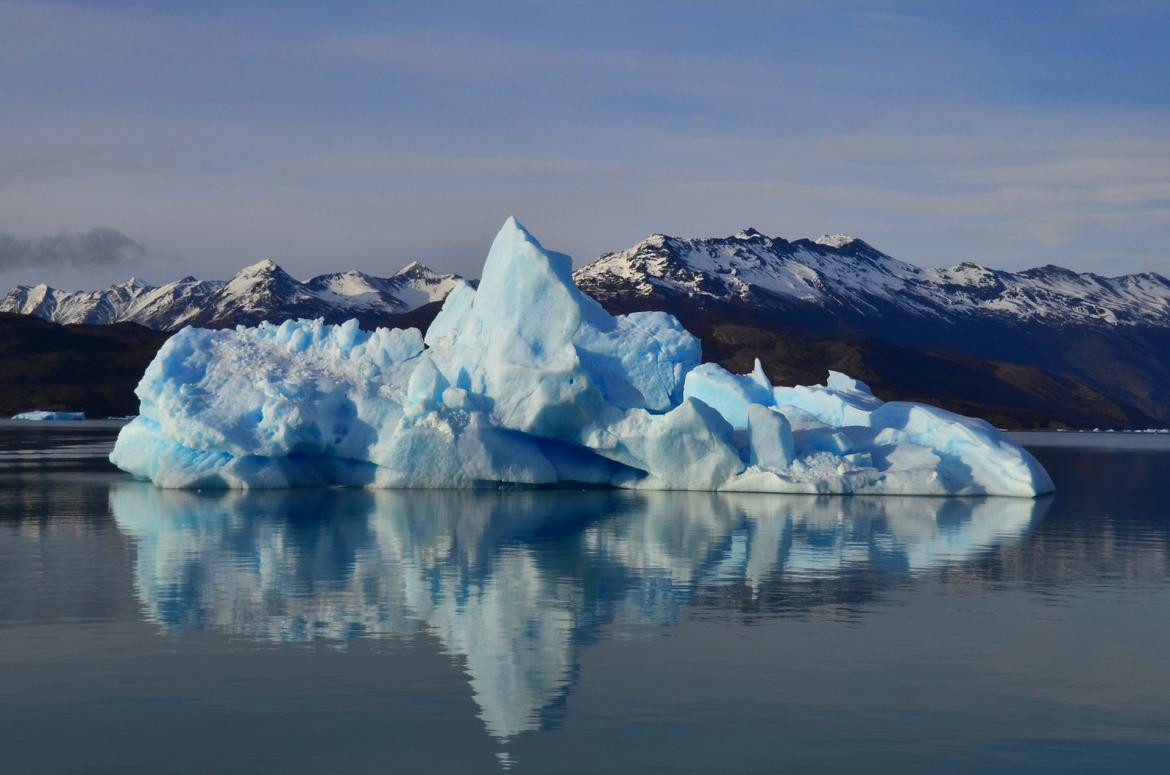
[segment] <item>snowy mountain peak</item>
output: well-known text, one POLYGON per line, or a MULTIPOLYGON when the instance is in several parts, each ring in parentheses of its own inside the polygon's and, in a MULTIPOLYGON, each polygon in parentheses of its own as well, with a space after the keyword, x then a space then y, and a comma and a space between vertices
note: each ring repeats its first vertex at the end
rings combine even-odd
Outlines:
POLYGON ((240 277, 267 274, 284 271, 276 262, 269 258, 266 258, 253 264, 246 266, 237 272, 235 276, 240 277))
POLYGON ((646 246, 662 247, 675 238, 662 233, 653 233, 645 238, 631 249, 635 249, 646 246))
POLYGON ((246 299, 249 305, 263 304, 267 300, 274 300, 279 303, 293 301, 300 297, 308 295, 302 285, 271 259, 266 259, 241 269, 223 288, 223 295, 229 299, 233 298, 238 302, 246 299))
POLYGON ((1079 273, 1066 268, 1051 264, 1048 264, 1043 266, 1027 269, 1020 272, 1021 275, 1038 278, 1049 277, 1067 279, 1074 279, 1082 277, 1097 277, 1091 273, 1079 273))
POLYGON ((842 234, 823 234, 812 241, 819 245, 835 248, 842 248, 858 240, 853 236, 842 234))
POLYGON ((409 263, 401 269, 394 273, 393 278, 414 278, 416 279, 449 277, 453 275, 441 275, 426 265, 416 260, 409 263))

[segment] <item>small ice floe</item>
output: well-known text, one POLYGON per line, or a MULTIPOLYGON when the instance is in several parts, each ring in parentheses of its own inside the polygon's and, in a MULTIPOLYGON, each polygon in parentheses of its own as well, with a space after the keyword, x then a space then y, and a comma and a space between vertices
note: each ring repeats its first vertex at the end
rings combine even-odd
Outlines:
POLYGON ((39 421, 78 421, 87 419, 84 412, 70 412, 37 410, 15 414, 11 419, 16 420, 39 421))

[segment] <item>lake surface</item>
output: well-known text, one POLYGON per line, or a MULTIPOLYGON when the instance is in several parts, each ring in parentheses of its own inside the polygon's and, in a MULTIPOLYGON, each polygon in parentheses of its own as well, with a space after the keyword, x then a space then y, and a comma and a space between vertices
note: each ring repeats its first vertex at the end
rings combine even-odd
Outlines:
POLYGON ((1170 763, 1170 436, 1124 434, 1029 434, 1021 436, 1051 472, 1059 491, 1047 499, 852 498, 581 491, 371 492, 336 489, 214 494, 161 491, 122 475, 105 462, 117 423, 0 423, 0 769, 7 772, 697 772, 860 771, 911 772, 1165 772, 1170 763))

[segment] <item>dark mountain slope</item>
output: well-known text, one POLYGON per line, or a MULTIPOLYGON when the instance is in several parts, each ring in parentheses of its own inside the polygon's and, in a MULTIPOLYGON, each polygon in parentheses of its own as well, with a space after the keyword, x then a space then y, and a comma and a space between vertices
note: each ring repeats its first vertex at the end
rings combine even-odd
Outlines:
POLYGON ((841 371, 869 383, 875 394, 886 400, 906 400, 930 403, 965 415, 981 417, 1000 427, 1019 429, 1118 427, 1153 427, 1158 420, 1071 379, 1054 377, 1033 367, 990 360, 944 350, 928 351, 902 347, 874 338, 817 336, 795 329, 751 323, 720 322, 717 318, 700 323, 691 321, 691 329, 702 336, 705 357, 741 374, 750 371, 755 358, 760 358, 770 379, 783 385, 822 383, 829 369, 841 371))
POLYGON ((88 417, 120 416, 137 413, 139 403, 132 392, 147 365, 169 335, 131 323, 104 325, 58 325, 27 315, 0 313, 0 417, 8 417, 19 412, 38 409, 65 411, 84 411, 88 417))

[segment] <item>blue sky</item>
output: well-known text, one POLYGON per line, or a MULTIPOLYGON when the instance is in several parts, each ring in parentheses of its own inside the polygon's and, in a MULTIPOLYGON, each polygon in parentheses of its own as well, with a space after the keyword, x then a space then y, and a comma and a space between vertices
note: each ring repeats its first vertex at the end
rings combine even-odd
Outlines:
POLYGON ((658 232, 687 236, 727 235, 747 226, 790 238, 833 232, 853 233, 901 259, 942 266, 969 260, 1009 269, 1048 263, 1107 273, 1170 269, 1170 2, 681 2, 175 3, 139 2, 0 2, 0 239, 0 287, 40 279, 66 288, 109 283, 133 273, 159 282, 181 276, 226 277, 242 265, 270 256, 300 277, 347 267, 385 274, 412 260, 474 276, 497 227, 513 213, 547 244, 584 262, 658 232), (89 260, 75 253, 55 259, 53 235, 81 233, 111 228, 131 239, 134 248, 89 260))

